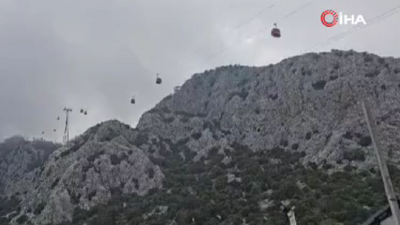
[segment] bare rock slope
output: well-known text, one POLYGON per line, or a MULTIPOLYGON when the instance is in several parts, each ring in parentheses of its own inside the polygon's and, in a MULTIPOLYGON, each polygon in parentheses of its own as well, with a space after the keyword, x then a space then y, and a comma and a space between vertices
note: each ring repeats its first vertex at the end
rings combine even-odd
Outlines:
POLYGON ((28 221, 33 224, 56 224, 66 221, 71 221, 75 207, 90 209, 99 204, 105 203, 117 193, 145 195, 151 188, 161 188, 161 182, 164 176, 159 167, 153 164, 142 150, 130 143, 135 137, 135 132, 128 126, 116 121, 107 121, 90 129, 84 134, 72 141, 67 147, 63 147, 54 152, 42 167, 36 170, 36 173, 28 183, 30 187, 22 198, 20 216, 14 218, 11 222, 18 225, 21 221, 28 221))
POLYGON ((348 151, 361 149, 368 159, 359 166, 371 166, 374 162, 371 153, 371 143, 360 105, 361 100, 367 100, 378 122, 380 138, 385 140, 382 148, 391 150, 392 160, 399 161, 399 153, 393 150, 400 148, 399 132, 400 116, 400 59, 382 58, 372 54, 333 50, 331 53, 312 53, 287 59, 277 64, 263 67, 227 66, 195 75, 181 87, 180 91, 162 101, 153 109, 143 115, 137 129, 148 131, 153 134, 176 141, 194 136, 188 144, 191 149, 200 154, 216 146, 225 146, 235 141, 248 146, 255 150, 269 149, 278 146, 291 150, 306 152, 305 162, 313 161, 319 163, 325 160, 334 164, 348 151))

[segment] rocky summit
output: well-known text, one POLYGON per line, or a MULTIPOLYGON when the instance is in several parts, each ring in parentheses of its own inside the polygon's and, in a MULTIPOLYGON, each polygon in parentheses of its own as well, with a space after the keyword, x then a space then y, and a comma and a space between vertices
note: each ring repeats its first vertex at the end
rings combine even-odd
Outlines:
POLYGON ((118 121, 112 120, 96 125, 64 146, 46 142, 28 141, 21 137, 10 138, 0 145, 0 224, 47 225, 125 225, 130 224, 151 225, 180 224, 213 225, 259 224, 280 225, 288 224, 280 206, 284 203, 289 207, 294 206, 298 225, 360 225, 367 217, 387 203, 371 141, 361 107, 362 99, 367 102, 377 123, 378 135, 396 189, 400 188, 399 152, 400 146, 400 59, 383 57, 363 52, 333 50, 328 53, 311 53, 286 59, 277 64, 262 67, 226 66, 194 75, 173 94, 166 97, 151 110, 143 114, 135 129, 118 121))

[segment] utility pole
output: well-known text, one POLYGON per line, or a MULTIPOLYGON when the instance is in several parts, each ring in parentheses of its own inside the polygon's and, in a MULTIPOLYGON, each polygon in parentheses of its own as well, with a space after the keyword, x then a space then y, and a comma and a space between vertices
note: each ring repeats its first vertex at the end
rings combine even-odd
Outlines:
POLYGON ((65 111, 66 115, 66 120, 64 133, 63 140, 64 144, 67 144, 69 141, 69 122, 68 124, 69 120, 69 113, 73 111, 72 110, 71 108, 64 108, 63 111, 65 111))
POLYGON ((396 225, 400 225, 400 213, 399 208, 398 201, 394 192, 393 185, 390 178, 387 166, 383 157, 380 151, 380 146, 375 134, 376 130, 374 121, 371 116, 369 109, 366 105, 364 101, 362 101, 362 105, 365 118, 367 122, 369 131, 371 138, 375 151, 381 174, 383 181, 386 194, 390 207, 392 214, 394 220, 396 225))

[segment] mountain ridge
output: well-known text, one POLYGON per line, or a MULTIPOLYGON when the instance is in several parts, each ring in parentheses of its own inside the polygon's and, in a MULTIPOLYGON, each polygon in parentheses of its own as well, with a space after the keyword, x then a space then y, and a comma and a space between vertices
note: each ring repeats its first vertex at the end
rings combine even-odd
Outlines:
POLYGON ((360 106, 360 100, 364 99, 368 101, 378 122, 379 137, 389 159, 390 168, 396 187, 400 187, 400 174, 397 168, 400 156, 395 150, 400 147, 398 137, 400 121, 398 117, 400 106, 398 102, 400 83, 400 60, 392 57, 382 58, 373 54, 333 50, 329 53, 311 53, 286 59, 276 64, 263 67, 226 66, 196 74, 175 93, 164 98, 152 109, 144 113, 135 129, 116 120, 110 120, 92 127, 66 145, 54 151, 37 167, 25 174, 20 172, 22 179, 7 181, 15 186, 35 187, 19 193, 9 191, 6 195, 12 206, 0 214, 0 224, 227 224, 285 224, 284 217, 279 208, 281 200, 295 205, 299 224, 333 224, 352 225, 361 223, 365 218, 386 202, 367 129, 360 106))

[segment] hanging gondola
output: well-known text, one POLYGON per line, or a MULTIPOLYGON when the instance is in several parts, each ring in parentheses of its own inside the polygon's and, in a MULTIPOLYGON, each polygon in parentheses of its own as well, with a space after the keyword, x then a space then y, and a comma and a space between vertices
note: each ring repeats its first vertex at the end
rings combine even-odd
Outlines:
POLYGON ((81 108, 80 113, 84 113, 84 110, 82 109, 81 108))
POLYGON ((157 73, 156 84, 161 84, 162 83, 162 79, 160 78, 158 74, 157 73))
POLYGON ((57 120, 60 120, 60 117, 57 117, 57 120))
POLYGON ((280 29, 277 28, 277 24, 276 23, 274 24, 275 28, 272 29, 271 34, 274 38, 280 38, 281 36, 281 34, 280 29))
POLYGON ((136 103, 135 98, 134 96, 132 97, 130 102, 132 103, 130 104, 135 104, 136 103))
POLYGON ((84 111, 84 115, 87 115, 87 111, 84 111))

